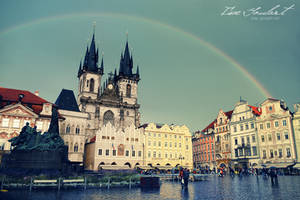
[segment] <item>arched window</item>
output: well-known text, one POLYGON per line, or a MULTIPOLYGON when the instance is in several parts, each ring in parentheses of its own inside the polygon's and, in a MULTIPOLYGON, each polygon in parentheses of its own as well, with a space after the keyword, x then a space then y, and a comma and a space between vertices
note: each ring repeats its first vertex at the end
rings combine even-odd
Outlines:
POLYGON ((89 85, 89 80, 87 80, 86 83, 87 83, 86 86, 88 89, 89 85))
POLYGON ((66 128, 66 133, 70 133, 70 125, 68 124, 66 128))
POLYGON ((75 133, 78 134, 80 133, 80 129, 78 125, 75 130, 75 133))
POLYGON ((126 97, 130 98, 131 96, 131 85, 129 84, 127 84, 126 91, 126 97))
POLYGON ((94 80, 93 77, 90 81, 90 92, 94 92, 94 80))
POLYGON ((79 144, 75 143, 74 148, 74 152, 78 152, 78 145, 79 144))
POLYGON ((109 121, 113 126, 114 124, 114 116, 113 112, 109 110, 110 111, 106 111, 104 114, 103 120, 103 124, 106 125, 109 121))

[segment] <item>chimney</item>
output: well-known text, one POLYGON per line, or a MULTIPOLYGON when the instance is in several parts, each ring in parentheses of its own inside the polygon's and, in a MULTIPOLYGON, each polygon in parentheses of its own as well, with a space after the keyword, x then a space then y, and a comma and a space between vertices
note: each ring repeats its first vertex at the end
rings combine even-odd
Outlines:
POLYGON ((37 96, 39 96, 39 91, 37 90, 33 93, 37 96))

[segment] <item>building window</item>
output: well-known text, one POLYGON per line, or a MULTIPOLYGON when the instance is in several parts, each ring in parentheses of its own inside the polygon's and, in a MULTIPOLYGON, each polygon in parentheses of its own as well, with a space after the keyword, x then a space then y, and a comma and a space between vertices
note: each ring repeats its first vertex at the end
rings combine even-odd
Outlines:
POLYGON ((156 146, 156 141, 153 141, 153 146, 156 146))
POLYGON ((138 151, 138 157, 141 157, 142 155, 142 151, 138 151))
POLYGON ((286 120, 281 121, 283 122, 283 126, 284 126, 288 125, 286 124, 286 120))
POLYGON ((170 141, 170 147, 172 147, 172 143, 170 141))
POLYGON ((237 132, 237 128, 238 127, 234 126, 234 132, 237 132))
POLYGON ((240 125, 240 131, 243 131, 243 125, 240 125))
POLYGON ((267 127, 269 130, 270 126, 270 123, 267 123, 267 127))
POLYGON ((99 118, 100 116, 100 108, 98 107, 96 107, 95 114, 95 118, 99 118))
POLYGON ((261 141, 264 142, 265 141, 264 136, 265 135, 261 135, 261 141))
POLYGON ((43 122, 42 121, 38 121, 36 122, 37 130, 42 130, 43 124, 43 122))
POLYGON ((90 81, 90 90, 89 88, 90 92, 94 92, 94 81, 93 77, 90 81))
POLYGON ((188 150, 188 145, 186 145, 186 150, 188 150))
POLYGON ((181 148, 181 143, 179 143, 179 148, 181 148))
POLYGON ((244 137, 241 137, 241 140, 242 144, 245 144, 244 137))
POLYGON ((74 148, 74 152, 78 152, 78 145, 79 144, 75 143, 74 148))
POLYGON ((260 128, 262 131, 263 127, 263 124, 260 124, 260 128))
POLYGON ((272 148, 270 151, 270 158, 273 158, 274 157, 272 148))
POLYGON ((98 149, 98 155, 102 155, 102 149, 98 149))
POLYGON ((66 133, 70 133, 70 125, 67 125, 66 129, 66 133))
POLYGON ((113 156, 116 156, 116 150, 113 150, 113 156))
POLYGON ((235 145, 238 145, 238 140, 239 139, 235 138, 235 145))
POLYGON ((20 128, 20 119, 14 119, 13 122, 13 128, 20 128))
POLYGON ((80 129, 78 125, 75 130, 76 134, 79 134, 80 133, 80 129))
POLYGON ((285 134, 285 139, 288 140, 289 138, 288 132, 283 133, 285 134))
POLYGON ((135 157, 135 151, 133 149, 132 153, 132 157, 135 157))
POLYGON ((129 84, 127 84, 126 89, 126 97, 130 98, 131 96, 131 85, 129 84))
POLYGON ((161 147, 161 141, 158 141, 158 146, 161 147))
POLYGON ((106 149, 106 156, 109 156, 109 149, 106 149))
POLYGON ((175 140, 177 137, 175 134, 174 136, 175 140))
POLYGON ((150 131, 148 134, 149 138, 151 135, 150 131))
POLYGON ((105 112, 103 116, 103 124, 106 125, 109 121, 113 126, 114 124, 114 115, 112 111, 109 110, 105 112))
POLYGON ((167 134, 165 134, 165 138, 167 138, 167 134))
POLYGON ((280 137, 280 133, 277 133, 277 139, 279 142, 281 138, 280 137))
POLYGON ((166 154, 165 152, 165 158, 169 157, 168 156, 167 152, 166 154))
POLYGON ((152 157, 151 156, 151 152, 149 150, 148 152, 148 158, 152 157))
POLYGON ((253 146, 252 148, 253 156, 256 156, 257 154, 257 150, 256 146, 253 146))
POLYGON ((168 145, 166 141, 165 143, 165 147, 169 146, 168 145))
POLYGON ((275 121, 275 127, 278 127, 279 125, 278 121, 275 121))
POLYGON ((161 153, 159 152, 158 154, 158 158, 161 158, 161 153))
POLYGON ((251 123, 251 129, 254 129, 254 123, 251 123))
POLYGON ((247 136, 247 144, 250 144, 250 138, 251 137, 247 136))
POLYGON ((255 135, 252 135, 252 142, 255 143, 256 141, 255 135))
POLYGON ((279 154, 279 158, 283 157, 282 156, 282 149, 278 149, 279 154))
POLYGON ((148 146, 151 146, 151 141, 149 140, 148 142, 148 146))
POLYGON ((272 141, 272 135, 270 133, 268 136, 268 140, 271 141, 272 141))
POLYGON ((266 159, 266 150, 263 150, 263 159, 266 159))
POLYGON ((159 132, 158 137, 161 137, 161 134, 159 132))
POLYGON ((239 149, 239 156, 243 156, 243 149, 239 149))
POLYGON ((290 148, 286 148, 287 156, 287 157, 291 157, 291 155, 290 148))
POLYGON ((249 128, 248 124, 246 124, 245 127, 246 130, 250 129, 249 128))

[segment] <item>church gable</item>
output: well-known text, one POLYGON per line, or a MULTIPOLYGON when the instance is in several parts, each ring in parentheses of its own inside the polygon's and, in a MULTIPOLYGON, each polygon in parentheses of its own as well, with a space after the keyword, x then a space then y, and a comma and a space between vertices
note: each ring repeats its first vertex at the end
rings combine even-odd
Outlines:
POLYGON ((10 105, 1 110, 0 109, 0 114, 3 115, 15 116, 28 117, 38 117, 37 115, 28 108, 20 104, 16 104, 14 105, 10 105))

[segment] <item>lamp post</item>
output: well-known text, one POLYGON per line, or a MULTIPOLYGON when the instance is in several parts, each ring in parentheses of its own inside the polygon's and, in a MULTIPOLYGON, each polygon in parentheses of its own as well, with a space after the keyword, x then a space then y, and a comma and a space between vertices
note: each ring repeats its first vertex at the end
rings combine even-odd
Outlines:
POLYGON ((181 167, 182 165, 182 160, 185 158, 180 154, 179 158, 181 161, 181 167))

